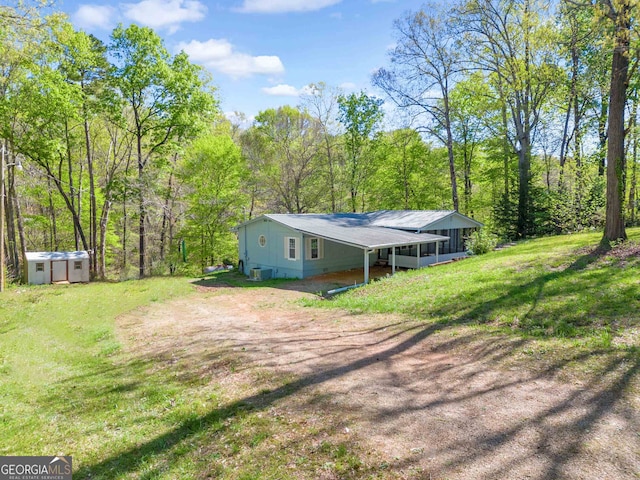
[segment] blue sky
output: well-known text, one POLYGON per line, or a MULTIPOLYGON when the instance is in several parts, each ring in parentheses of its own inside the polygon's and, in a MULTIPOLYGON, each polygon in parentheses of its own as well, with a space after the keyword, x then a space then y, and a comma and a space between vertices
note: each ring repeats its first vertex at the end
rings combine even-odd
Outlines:
POLYGON ((403 0, 227 0, 218 2, 194 0, 132 0, 120 3, 97 0, 57 0, 56 7, 68 14, 74 25, 107 41, 110 31, 120 22, 150 26, 163 38, 168 49, 174 54, 183 48, 194 62, 205 66, 212 74, 224 112, 240 111, 250 117, 265 109, 286 104, 299 104, 297 96, 311 83, 324 82, 331 87, 341 87, 347 92, 365 90, 376 94, 370 83, 370 75, 376 69, 388 63, 388 51, 394 42, 393 21, 409 11, 420 7, 419 2, 403 0))

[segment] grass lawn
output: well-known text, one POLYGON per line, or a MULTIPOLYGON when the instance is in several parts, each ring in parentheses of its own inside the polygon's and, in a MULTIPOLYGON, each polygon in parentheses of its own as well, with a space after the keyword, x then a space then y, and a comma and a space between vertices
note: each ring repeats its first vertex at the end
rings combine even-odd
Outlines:
MULTIPOLYGON (((114 479, 119 478, 208 478, 247 479, 314 478, 315 472, 327 472, 327 478, 395 478, 395 473, 369 463, 357 447, 321 434, 321 427, 305 423, 304 418, 285 412, 277 401, 297 379, 270 378, 270 371, 251 370, 243 385, 228 385, 225 375, 234 371, 236 358, 221 346, 212 345, 212 363, 221 367, 201 374, 196 365, 173 366, 170 358, 139 356, 122 348, 115 318, 132 310, 181 296, 198 295, 191 280, 183 278, 155 278, 139 281, 62 286, 35 286, 12 288, 0 295, 0 455, 74 455, 74 478, 114 479), (269 408, 259 407, 261 394, 269 408)), ((528 367, 560 360, 574 371, 590 375, 608 373, 623 391, 635 383, 640 363, 638 336, 640 329, 640 229, 629 229, 630 242, 605 253, 593 250, 601 235, 597 233, 530 240, 504 250, 442 266, 403 273, 326 300, 306 301, 313 306, 347 309, 355 313, 392 312, 437 329, 447 335, 478 339, 499 337, 518 345, 513 356, 528 367)), ((223 280, 228 284, 249 285, 230 276, 223 280)), ((330 412, 322 412, 330 424, 330 412)))
POLYGON ((375 282, 365 288, 350 291, 328 300, 307 302, 312 305, 347 309, 355 313, 399 313, 426 324, 433 324, 452 335, 471 329, 478 338, 489 335, 505 335, 509 338, 524 339, 518 352, 534 356, 543 361, 556 361, 560 355, 578 368, 596 371, 606 362, 598 356, 639 359, 640 352, 640 228, 628 229, 629 241, 607 252, 596 249, 602 233, 579 234, 528 240, 502 250, 431 268, 402 272, 375 282))
MULTIPOLYGON (((222 348, 212 351, 210 365, 219 366, 212 371, 201 372, 202 365, 174 365, 171 359, 139 356, 122 348, 118 340, 115 321, 118 316, 135 309, 181 296, 197 295, 192 280, 184 278, 152 278, 141 281, 57 286, 24 286, 9 289, 0 296, 0 455, 73 455, 75 479, 160 478, 231 478, 236 479, 291 478, 294 472, 308 472, 305 478, 314 478, 313 472, 324 469, 345 479, 356 473, 366 475, 366 469, 350 445, 328 438, 319 426, 299 423, 299 418, 274 406, 265 411, 254 407, 263 397, 268 405, 270 390, 263 386, 274 384, 280 387, 274 395, 286 393, 288 378, 270 378, 269 372, 254 371, 244 384, 220 386, 235 367, 236 359, 222 348), (325 438, 303 456, 287 444, 292 441, 292 430, 297 438, 325 438)), ((259 288, 253 283, 241 282, 248 288, 259 288)))

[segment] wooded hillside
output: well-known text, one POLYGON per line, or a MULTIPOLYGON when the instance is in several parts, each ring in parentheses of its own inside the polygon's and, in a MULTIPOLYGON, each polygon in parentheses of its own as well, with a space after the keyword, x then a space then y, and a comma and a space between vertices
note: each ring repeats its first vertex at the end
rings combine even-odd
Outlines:
POLYGON ((625 226, 638 223, 638 42, 635 0, 546 2, 541 0, 467 0, 448 6, 426 5, 391 24, 398 39, 386 66, 373 73, 371 92, 346 92, 322 82, 306 87, 298 105, 263 111, 251 120, 238 113, 231 121, 221 114, 211 76, 183 53, 171 54, 153 29, 133 25, 114 29, 107 43, 74 28, 62 14, 45 14, 41 6, 0 6, 0 138, 3 144, 4 228, 6 267, 11 278, 19 278, 25 250, 90 250, 93 277, 131 278, 237 260, 233 225, 265 212, 331 212, 388 209, 454 209, 485 222, 488 229, 505 240, 605 227, 605 241, 625 239, 625 226))

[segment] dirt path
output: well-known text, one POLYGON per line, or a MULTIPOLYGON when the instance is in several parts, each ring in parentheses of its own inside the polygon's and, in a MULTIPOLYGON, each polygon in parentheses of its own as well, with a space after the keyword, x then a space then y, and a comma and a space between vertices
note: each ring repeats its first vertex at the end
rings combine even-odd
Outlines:
POLYGON ((241 358, 236 376, 260 369, 298 379, 288 396, 300 398, 299 404, 313 402, 321 408, 344 414, 345 423, 340 427, 398 468, 422 470, 421 478, 444 479, 630 479, 640 477, 640 417, 637 399, 628 399, 621 393, 625 386, 622 376, 619 384, 607 380, 570 384, 554 379, 550 372, 536 373, 520 368, 507 369, 496 367, 505 349, 500 340, 470 343, 455 335, 400 318, 348 314, 334 310, 303 308, 294 301, 308 294, 290 289, 283 289, 200 288, 198 296, 174 301, 123 318, 119 325, 121 338, 142 355, 155 355, 190 363, 195 370, 211 365, 214 348, 224 348, 241 358))

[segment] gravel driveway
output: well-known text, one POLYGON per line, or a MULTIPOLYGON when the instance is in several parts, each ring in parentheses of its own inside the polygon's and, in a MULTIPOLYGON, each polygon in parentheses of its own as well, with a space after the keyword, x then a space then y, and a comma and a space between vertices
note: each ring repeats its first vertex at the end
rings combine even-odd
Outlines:
POLYGON ((223 347, 239 358, 242 372, 269 371, 281 378, 296 378, 283 396, 300 399, 301 404, 314 398, 314 407, 344 415, 340 428, 398 469, 422 472, 420 478, 445 479, 627 479, 640 478, 640 405, 637 397, 629 394, 629 384, 638 375, 638 365, 610 365, 610 375, 579 381, 559 374, 559 367, 532 369, 502 361, 518 340, 494 337, 475 342, 471 333, 454 332, 394 316, 353 315, 338 310, 303 307, 297 300, 312 295, 299 290, 320 290, 317 285, 291 283, 282 288, 199 287, 195 296, 157 305, 119 319, 119 331, 124 343, 143 354, 163 355, 191 362, 195 369, 211 361, 211 346, 223 347))

